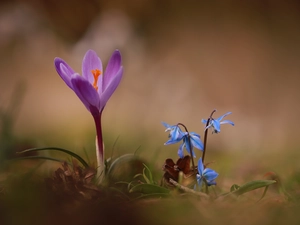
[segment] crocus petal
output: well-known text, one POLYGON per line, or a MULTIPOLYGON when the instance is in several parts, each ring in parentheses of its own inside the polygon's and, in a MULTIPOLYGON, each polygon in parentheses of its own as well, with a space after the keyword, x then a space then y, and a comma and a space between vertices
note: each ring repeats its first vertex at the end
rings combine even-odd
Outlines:
POLYGON ((226 116, 230 114, 232 114, 232 112, 228 112, 218 118, 217 120, 220 121, 226 116))
POLYGON ((72 89, 73 89, 71 82, 71 77, 75 72, 73 70, 63 59, 56 57, 54 60, 55 67, 57 72, 66 84, 72 89))
POLYGON ((88 50, 85 55, 82 64, 82 76, 92 84, 94 83, 94 77, 91 71, 97 69, 101 71, 102 74, 100 76, 98 80, 98 93, 100 88, 101 90, 102 88, 102 78, 103 74, 102 65, 101 59, 97 56, 96 52, 92 50, 88 50))
POLYGON ((103 109, 107 102, 118 86, 121 80, 123 73, 123 67, 120 67, 119 71, 118 71, 110 82, 103 92, 101 96, 101 109, 103 109))
POLYGON ((227 123, 232 125, 233 127, 234 125, 234 123, 232 121, 228 120, 224 120, 219 123, 221 124, 226 124, 227 123))
POLYGON ((105 91, 110 84, 110 83, 114 81, 114 78, 115 76, 119 71, 121 67, 121 55, 119 51, 117 50, 115 50, 111 57, 105 70, 105 72, 103 78, 102 89, 105 91))
POLYGON ((100 110, 100 100, 99 96, 97 92, 91 84, 83 77, 78 74, 76 74, 72 77, 71 81, 73 88, 74 91, 86 107, 91 113, 96 113, 95 111, 95 107, 98 111, 99 114, 100 110))

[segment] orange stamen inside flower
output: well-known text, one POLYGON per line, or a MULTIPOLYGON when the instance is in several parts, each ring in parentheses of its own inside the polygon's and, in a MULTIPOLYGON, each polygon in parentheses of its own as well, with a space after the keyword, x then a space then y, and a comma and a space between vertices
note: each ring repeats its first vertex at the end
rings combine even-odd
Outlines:
POLYGON ((99 76, 101 75, 101 71, 98 69, 94 69, 96 70, 91 70, 92 73, 94 77, 94 81, 93 86, 98 92, 98 86, 97 85, 99 76))

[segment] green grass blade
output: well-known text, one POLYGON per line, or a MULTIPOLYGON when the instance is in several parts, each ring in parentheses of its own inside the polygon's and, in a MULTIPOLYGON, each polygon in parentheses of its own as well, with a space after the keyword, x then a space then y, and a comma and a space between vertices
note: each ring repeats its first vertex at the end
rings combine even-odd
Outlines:
POLYGON ((33 148, 29 149, 19 152, 16 153, 18 154, 22 154, 28 152, 42 151, 49 150, 54 150, 58 151, 63 152, 73 157, 79 161, 85 168, 88 168, 89 166, 88 164, 83 158, 76 154, 71 151, 61 148, 55 147, 54 147, 46 147, 42 148, 33 148))
MULTIPOLYGON (((26 159, 38 159, 47 160, 63 163, 67 161, 63 160, 62 160, 50 157, 42 156, 30 156, 26 157, 20 157, 12 159, 11 161, 23 160, 26 159)), ((71 164, 67 162, 70 166, 71 164)))
POLYGON ((146 183, 149 184, 151 183, 146 174, 145 175, 145 170, 147 169, 143 168, 143 177, 146 183))
POLYGON ((145 168, 143 169, 147 169, 145 170, 143 170, 144 177, 146 177, 148 178, 148 182, 146 183, 154 184, 152 173, 150 169, 149 170, 149 166, 148 168, 147 165, 143 163, 143 164, 145 168), (147 177, 146 172, 147 171, 148 172, 148 176, 150 177, 147 177))
POLYGON ((241 186, 240 187, 240 188, 230 193, 233 193, 237 195, 241 195, 247 192, 249 192, 256 189, 269 186, 270 185, 276 183, 276 181, 274 180, 256 180, 247 183, 241 186))

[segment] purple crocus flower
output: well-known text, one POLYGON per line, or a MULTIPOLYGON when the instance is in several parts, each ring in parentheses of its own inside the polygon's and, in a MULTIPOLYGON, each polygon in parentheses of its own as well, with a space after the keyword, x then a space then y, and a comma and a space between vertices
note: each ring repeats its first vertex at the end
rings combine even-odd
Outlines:
POLYGON ((96 52, 92 50, 88 50, 84 57, 82 64, 82 76, 75 72, 63 59, 59 58, 55 58, 55 67, 57 72, 63 80, 76 94, 90 112, 94 116, 101 113, 107 102, 119 84, 121 80, 123 73, 123 68, 121 64, 121 56, 119 51, 117 50, 113 53, 104 73, 101 60, 97 55, 96 52))
POLYGON ((82 67, 82 76, 74 71, 62 58, 55 58, 54 63, 57 72, 66 84, 72 89, 92 115, 95 123, 97 136, 96 139, 97 158, 98 168, 100 168, 100 173, 103 173, 104 165, 104 151, 102 135, 101 120, 102 112, 107 102, 118 86, 121 80, 123 73, 123 67, 121 64, 121 56, 119 51, 115 50, 108 63, 106 70, 104 72, 103 69, 101 59, 97 56, 96 52, 92 50, 88 50, 83 58, 82 67))

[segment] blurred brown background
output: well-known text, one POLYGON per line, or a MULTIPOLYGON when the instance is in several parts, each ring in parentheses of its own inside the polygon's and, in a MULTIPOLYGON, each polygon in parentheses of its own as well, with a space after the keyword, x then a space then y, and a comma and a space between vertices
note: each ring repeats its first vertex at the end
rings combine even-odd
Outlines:
POLYGON ((0 8, 0 74, 1 106, 5 108, 9 102, 14 89, 20 83, 26 87, 23 103, 20 108, 14 128, 17 135, 34 140, 36 146, 58 146, 78 150, 92 148, 95 134, 93 120, 83 105, 76 96, 64 83, 55 71, 53 63, 54 57, 61 57, 77 71, 81 72, 81 60, 88 49, 95 49, 105 64, 116 47, 121 51, 125 70, 122 82, 108 103, 103 114, 103 127, 107 149, 111 149, 116 139, 119 151, 132 152, 141 146, 141 150, 176 157, 177 146, 162 146, 167 139, 161 120, 171 124, 181 122, 187 125, 190 130, 203 134, 202 118, 207 118, 213 109, 217 109, 216 117, 230 111, 234 113, 227 118, 237 123, 234 128, 229 125, 224 125, 220 134, 209 137, 210 147, 221 151, 242 152, 255 155, 264 152, 275 152, 284 163, 285 153, 297 150, 299 143, 298 131, 300 110, 299 72, 300 40, 300 3, 296 1, 205 1, 156 0, 104 1, 84 1, 25 0, 1 2, 0 8))

